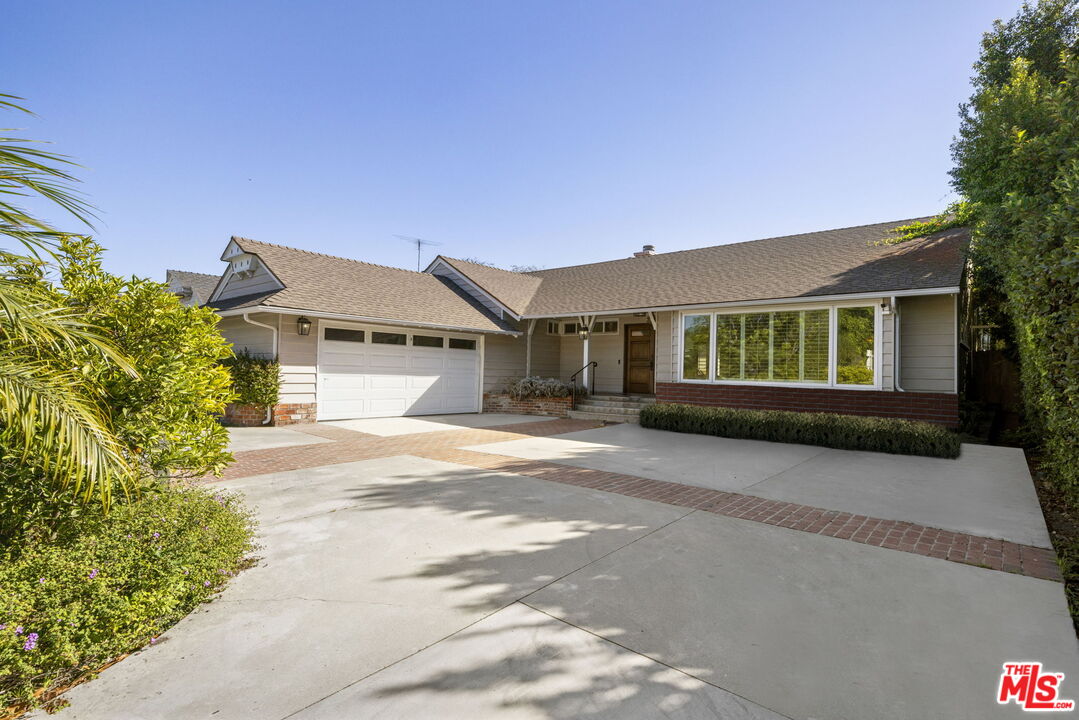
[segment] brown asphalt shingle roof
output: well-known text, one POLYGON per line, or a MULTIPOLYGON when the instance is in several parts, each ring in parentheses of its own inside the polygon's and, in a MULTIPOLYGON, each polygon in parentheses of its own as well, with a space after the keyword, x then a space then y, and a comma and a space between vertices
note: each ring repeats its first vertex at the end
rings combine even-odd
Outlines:
POLYGON ((193 295, 204 299, 209 297, 214 291, 221 276, 195 272, 170 269, 166 271, 166 282, 174 287, 190 289, 193 295))
POLYGON ((788 236, 525 273, 515 273, 448 258, 444 259, 518 315, 536 316, 602 312, 653 307, 692 305, 861 293, 873 293, 959 286, 969 234, 965 229, 952 230, 895 245, 876 244, 890 235, 890 230, 911 220, 891 222, 788 236))
POLYGON ((233 236, 233 241, 245 252, 257 255, 277 278, 285 285, 285 289, 214 302, 213 306, 219 310, 258 306, 313 311, 489 332, 515 331, 513 327, 492 314, 450 282, 428 274, 366 263, 233 236))

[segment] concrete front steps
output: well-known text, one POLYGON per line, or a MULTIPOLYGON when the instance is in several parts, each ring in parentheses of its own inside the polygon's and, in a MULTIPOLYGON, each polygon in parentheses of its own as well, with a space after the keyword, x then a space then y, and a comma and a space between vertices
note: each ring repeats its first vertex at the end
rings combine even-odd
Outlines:
POLYGON ((641 409, 646 406, 655 402, 655 396, 629 395, 597 394, 590 396, 585 396, 577 400, 576 408, 568 413, 569 417, 577 419, 587 419, 618 423, 638 423, 641 409))

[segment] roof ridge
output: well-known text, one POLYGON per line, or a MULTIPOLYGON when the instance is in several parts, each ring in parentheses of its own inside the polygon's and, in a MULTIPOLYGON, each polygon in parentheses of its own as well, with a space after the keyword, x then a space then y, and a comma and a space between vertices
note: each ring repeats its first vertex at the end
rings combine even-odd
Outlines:
POLYGON ((457 258, 442 254, 438 255, 445 260, 449 260, 454 262, 458 262, 485 268, 490 269, 497 270, 519 276, 531 276, 530 272, 517 271, 483 263, 479 263, 465 259, 457 258))
POLYGON ((430 275, 427 273, 391 266, 372 263, 356 259, 333 255, 328 254, 295 247, 255 240, 251 238, 235 235, 230 238, 236 241, 253 243, 257 245, 267 246, 302 253, 313 256, 359 264, 365 266, 397 271, 417 275, 430 275))
MULTIPOLYGON (((724 247, 729 247, 772 240, 791 239, 812 235, 837 232, 881 225, 898 225, 928 218, 935 217, 931 215, 892 221, 872 223, 798 233, 746 240, 659 253, 648 257, 665 256, 724 247)), ((536 275, 557 270, 578 268, 609 263, 633 260, 639 259, 632 256, 620 258, 539 270, 523 274, 536 275)))

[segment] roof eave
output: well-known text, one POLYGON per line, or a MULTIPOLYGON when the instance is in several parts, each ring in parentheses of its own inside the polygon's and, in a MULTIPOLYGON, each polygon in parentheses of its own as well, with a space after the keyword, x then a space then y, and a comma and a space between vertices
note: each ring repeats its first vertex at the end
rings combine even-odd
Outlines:
POLYGON ((265 312, 289 315, 301 315, 324 319, 333 319, 356 322, 366 322, 375 324, 434 329, 452 332, 505 335, 516 337, 524 334, 519 331, 475 328, 434 323, 426 323, 415 321, 406 321, 388 318, 384 318, 293 308, 280 307, 260 304, 252 306, 216 311, 218 315, 224 317, 235 316, 255 312, 265 312))
POLYGON ((957 294, 961 291, 957 285, 927 288, 907 289, 884 289, 868 292, 825 295, 806 295, 778 298, 694 303, 690 304, 617 308, 569 310, 552 313, 537 314, 523 313, 521 319, 542 319, 575 316, 621 314, 640 312, 660 312, 719 307, 734 307, 815 302, 830 302, 885 297, 898 297, 922 295, 957 294))

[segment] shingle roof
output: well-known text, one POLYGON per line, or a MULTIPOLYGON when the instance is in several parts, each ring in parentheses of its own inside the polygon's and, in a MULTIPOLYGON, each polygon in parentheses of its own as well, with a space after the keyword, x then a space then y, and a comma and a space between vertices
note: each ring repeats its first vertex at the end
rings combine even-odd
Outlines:
POLYGON ((377 265, 233 236, 233 241, 245 252, 258 256, 285 287, 281 290, 214 302, 213 306, 220 310, 260 306, 315 311, 486 332, 513 332, 514 328, 492 314, 450 282, 429 274, 377 265))
POLYGON ((463 260, 441 256, 443 260, 477 284, 502 305, 519 315, 521 309, 526 308, 539 288, 542 280, 535 275, 511 271, 463 260))
POLYGON ((516 273, 443 258, 519 315, 536 316, 614 311, 641 308, 692 305, 861 293, 873 293, 959 286, 969 234, 965 229, 956 229, 894 245, 877 244, 894 228, 911 220, 892 222, 817 232, 524 273, 516 273))
POLYGON ((173 288, 189 288, 194 296, 201 298, 208 298, 215 288, 221 276, 217 275, 170 269, 166 271, 166 282, 173 288))

